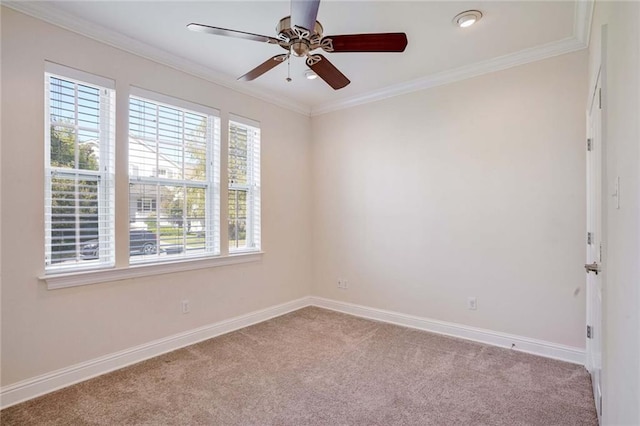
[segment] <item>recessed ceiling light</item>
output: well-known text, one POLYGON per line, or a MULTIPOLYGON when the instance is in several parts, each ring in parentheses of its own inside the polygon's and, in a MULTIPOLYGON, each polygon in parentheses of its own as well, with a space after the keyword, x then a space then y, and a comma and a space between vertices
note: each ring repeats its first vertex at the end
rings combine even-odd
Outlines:
POLYGON ((454 24, 462 28, 468 27, 472 25, 482 18, 482 13, 477 10, 469 10, 461 13, 455 16, 453 20, 454 24))
POLYGON ((305 74, 306 79, 312 80, 317 78, 318 76, 313 70, 309 69, 305 71, 304 76, 305 74))

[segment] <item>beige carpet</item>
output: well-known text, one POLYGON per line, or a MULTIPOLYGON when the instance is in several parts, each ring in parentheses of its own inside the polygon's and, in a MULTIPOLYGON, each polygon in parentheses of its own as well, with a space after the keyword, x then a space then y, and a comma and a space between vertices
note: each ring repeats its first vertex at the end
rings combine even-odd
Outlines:
POLYGON ((589 375, 583 367, 494 347, 358 318, 318 308, 306 308, 284 316, 176 351, 9 408, 0 413, 2 425, 131 425, 484 425, 597 425, 589 375))

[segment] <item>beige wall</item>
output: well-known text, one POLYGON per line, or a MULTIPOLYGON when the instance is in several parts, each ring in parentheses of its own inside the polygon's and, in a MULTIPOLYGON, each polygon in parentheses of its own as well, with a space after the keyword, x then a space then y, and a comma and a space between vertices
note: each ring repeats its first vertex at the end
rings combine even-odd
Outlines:
POLYGON ((582 51, 455 83, 313 118, 314 281, 312 294, 353 303, 498 331, 584 348, 585 302, 584 255, 585 245, 585 122, 587 53, 582 51), (478 311, 467 310, 467 296, 477 296, 478 311), (335 283, 338 277, 349 280, 349 290, 339 290, 335 283))
MULTIPOLYGON (((584 236, 585 228, 584 153, 587 59, 585 51, 570 54, 444 86, 313 118, 308 118, 2 8, 1 230, 2 386, 197 327, 310 294, 584 348, 584 236), (224 118, 232 112, 261 121, 263 146, 263 243, 265 254, 262 262, 51 291, 35 278, 43 271, 43 122, 43 76, 45 59, 117 80, 118 98, 118 159, 125 162, 127 87, 134 85, 218 108, 224 118), (180 315, 180 302, 184 298, 191 299, 191 314, 180 315), (467 296, 478 297, 478 311, 466 310, 467 296), (336 289, 337 277, 349 280, 349 290, 336 289)), ((589 64, 592 74, 599 23, 609 22, 616 48, 611 51, 609 93, 611 129, 608 171, 621 176, 628 202, 619 212, 610 212, 609 288, 605 296, 605 419, 607 424, 640 423, 638 407, 640 377, 638 263, 638 111, 638 4, 597 6, 589 64)), ((118 232, 127 234, 126 167, 119 167, 118 232)))
MULTIPOLYGON (((204 325, 309 295, 310 245, 306 236, 310 234, 310 126, 308 118, 96 42, 7 9, 2 8, 2 218, 2 386, 204 325), (262 129, 263 262, 222 267, 51 291, 35 277, 43 272, 44 258, 44 178, 43 173, 44 157, 44 63, 45 59, 113 79, 117 85, 117 154, 120 161, 117 179, 118 235, 126 234, 128 226, 126 160, 126 109, 129 84, 221 109, 223 120, 230 112, 260 121, 262 129), (185 316, 180 313, 180 302, 184 297, 191 301, 191 312, 185 316)), ((126 252, 126 243, 123 239, 118 248, 126 252)))
POLYGON ((596 2, 589 53, 589 81, 594 83, 601 61, 606 69, 606 78, 603 84, 603 148, 605 157, 603 178, 604 182, 603 213, 604 217, 603 298, 603 356, 602 375, 603 397, 603 425, 640 425, 640 178, 639 166, 640 162, 640 32, 638 24, 640 20, 640 2, 596 2), (608 195, 613 193, 614 184, 616 177, 620 177, 620 209, 615 208, 614 199, 608 195), (602 25, 607 25, 606 57, 601 59, 602 25))

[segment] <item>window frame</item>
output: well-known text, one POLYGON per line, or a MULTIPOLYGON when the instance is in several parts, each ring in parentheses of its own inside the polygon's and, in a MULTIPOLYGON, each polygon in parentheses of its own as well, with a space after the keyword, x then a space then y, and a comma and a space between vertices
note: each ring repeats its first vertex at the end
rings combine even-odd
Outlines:
MULTIPOLYGON (((227 175, 221 175, 221 154, 226 152, 221 145, 221 133, 223 124, 229 126, 229 120, 239 121, 246 120, 259 129, 259 123, 232 114, 230 119, 226 116, 222 119, 217 109, 153 92, 129 85, 129 92, 118 92, 118 99, 124 95, 127 100, 127 111, 116 116, 115 110, 116 104, 115 81, 61 65, 45 62, 45 85, 47 81, 46 72, 66 79, 72 79, 84 84, 108 87, 110 91, 110 122, 109 126, 110 152, 110 200, 112 260, 109 265, 86 265, 86 267, 63 268, 52 270, 44 270, 38 277, 50 290, 143 277, 231 265, 261 262, 263 253, 259 248, 228 252, 228 242, 222 242, 222 226, 227 226, 228 220, 222 213, 221 196, 229 189, 221 187, 221 178, 227 175), (149 98, 149 94, 156 95, 155 101, 196 111, 193 106, 216 112, 217 126, 217 148, 218 155, 213 158, 217 176, 215 184, 218 207, 213 210, 213 224, 217 225, 217 251, 215 255, 170 258, 162 262, 130 262, 128 250, 126 254, 115 252, 116 242, 121 248, 124 243, 116 241, 115 230, 115 222, 123 220, 128 222, 130 215, 130 202, 127 196, 127 209, 119 208, 115 203, 116 196, 122 199, 122 195, 116 194, 115 179, 129 183, 129 169, 127 154, 122 162, 122 156, 116 157, 116 150, 128 148, 128 130, 124 134, 125 140, 118 140, 116 145, 116 126, 126 129, 129 119, 128 102, 131 95, 149 98)), ((50 161, 50 135, 48 122, 49 114, 49 91, 44 89, 45 111, 45 136, 47 161, 50 161)))
MULTIPOLYGON (((231 151, 232 125, 245 128, 247 132, 253 131, 254 135, 247 139, 247 184, 239 184, 232 181, 230 160, 228 161, 227 194, 230 198, 231 191, 246 191, 246 234, 244 247, 232 248, 230 235, 227 239, 228 249, 230 254, 261 252, 261 128, 259 122, 248 118, 233 114, 229 114, 228 125, 228 155, 230 159, 231 151)), ((230 223, 229 199, 227 203, 227 227, 230 223)))
POLYGON ((137 200, 137 207, 136 211, 139 213, 152 213, 156 211, 157 207, 157 199, 149 197, 142 197, 137 200))
POLYGON ((51 275, 113 268, 115 264, 115 82, 106 78, 49 62, 45 62, 44 73, 44 124, 45 128, 44 137, 45 146, 44 171, 45 175, 44 202, 45 229, 44 250, 44 267, 45 275, 51 275), (101 247, 96 260, 81 260, 80 219, 76 218, 75 263, 60 262, 57 266, 53 261, 52 249, 53 241, 53 182, 55 178, 66 178, 78 182, 84 178, 97 181, 98 243, 101 247), (73 168, 55 166, 51 165, 51 127, 58 127, 70 130, 77 136, 80 131, 97 131, 99 136, 98 170, 82 169, 77 163, 79 156, 79 141, 75 140, 74 154, 76 163, 73 168), (57 79, 74 84, 74 124, 52 120, 51 91, 51 78, 57 79), (100 106, 98 127, 93 129, 79 124, 79 85, 98 90, 100 106))
MULTIPOLYGON (((184 260, 221 256, 220 231, 220 163, 221 148, 220 137, 221 122, 219 110, 163 94, 132 86, 128 98, 128 106, 133 99, 154 104, 158 107, 165 107, 190 113, 201 114, 207 118, 207 132, 205 136, 206 163, 205 180, 199 181, 186 179, 183 175, 181 179, 168 178, 160 175, 160 168, 156 162, 156 172, 154 177, 144 177, 139 175, 139 170, 135 171, 135 164, 132 168, 130 155, 128 159, 129 164, 127 168, 130 190, 132 184, 153 185, 172 185, 186 188, 203 188, 205 193, 205 239, 204 252, 193 254, 183 253, 184 254, 160 256, 160 251, 152 257, 129 255, 129 266, 159 264, 184 260)), ((132 135, 129 128, 127 143, 129 148, 132 135)), ((131 121, 131 109, 129 108, 126 121, 131 121)), ((156 199, 156 212, 160 210, 160 202, 156 199)), ((129 210, 132 211, 131 198, 129 194, 129 210)), ((158 242, 157 246, 159 251, 160 236, 157 232, 158 242)), ((184 154, 184 142, 181 149, 184 154)), ((132 228, 129 222, 129 234, 132 228)))

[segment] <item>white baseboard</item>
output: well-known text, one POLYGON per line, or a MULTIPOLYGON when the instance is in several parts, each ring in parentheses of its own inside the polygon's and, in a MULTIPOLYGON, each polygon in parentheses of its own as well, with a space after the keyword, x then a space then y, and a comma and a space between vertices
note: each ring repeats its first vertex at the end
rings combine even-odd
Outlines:
POLYGON ((581 365, 585 364, 586 357, 583 349, 562 345, 540 340, 447 322, 420 317, 358 305, 319 297, 311 296, 310 301, 311 305, 365 318, 376 320, 426 331, 469 340, 505 348, 512 348, 519 351, 581 365))
POLYGON ((309 297, 299 299, 243 315, 164 338, 91 360, 77 364, 7 386, 0 389, 0 408, 6 408, 16 404, 92 378, 142 361, 193 344, 291 312, 309 305, 309 297))
POLYGON ((513 335, 389 311, 313 296, 309 296, 191 330, 61 369, 7 386, 0 389, 0 410, 19 403, 156 356, 261 322, 309 306, 315 306, 361 317, 483 343, 501 347, 510 348, 515 344, 515 350, 583 365, 585 361, 585 352, 581 349, 513 335))

